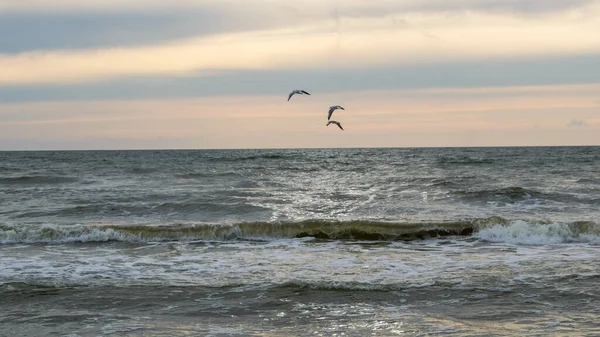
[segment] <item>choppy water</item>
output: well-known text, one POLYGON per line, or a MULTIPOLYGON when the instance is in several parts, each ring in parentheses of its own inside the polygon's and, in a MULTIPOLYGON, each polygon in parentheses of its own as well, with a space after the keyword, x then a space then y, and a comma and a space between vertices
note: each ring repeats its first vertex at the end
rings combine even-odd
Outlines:
POLYGON ((0 335, 56 335, 60 336, 115 335, 339 335, 351 336, 430 335, 600 335, 600 147, 549 147, 545 148, 221 150, 178 151, 0 152, 0 335))

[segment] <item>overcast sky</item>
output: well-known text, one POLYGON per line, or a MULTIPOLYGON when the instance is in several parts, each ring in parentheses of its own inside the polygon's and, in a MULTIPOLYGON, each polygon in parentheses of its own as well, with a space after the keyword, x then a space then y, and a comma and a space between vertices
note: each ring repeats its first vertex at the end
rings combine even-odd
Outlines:
POLYGON ((247 148, 322 147, 512 146, 519 145, 600 145, 600 0, 305 0, 301 2, 278 0, 30 0, 24 1, 0 0, 0 150, 39 149, 247 148), (345 131, 326 125, 328 106, 340 104, 347 110, 334 112, 333 118, 343 124, 345 131), (292 89, 305 89, 313 95, 286 97, 292 89))

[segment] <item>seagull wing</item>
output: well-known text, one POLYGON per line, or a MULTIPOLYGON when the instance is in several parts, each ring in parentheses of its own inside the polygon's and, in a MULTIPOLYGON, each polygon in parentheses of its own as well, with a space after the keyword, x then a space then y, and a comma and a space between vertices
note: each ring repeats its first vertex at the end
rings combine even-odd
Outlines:
POLYGON ((329 109, 328 116, 328 120, 331 118, 332 114, 335 109, 335 107, 334 109, 333 107, 329 109))
POLYGON ((343 110, 346 110, 341 106, 339 106, 337 107, 343 110))
POLYGON ((302 93, 307 95, 311 95, 311 94, 304 90, 301 90, 302 93))
POLYGON ((291 98, 295 93, 296 92, 291 92, 288 97, 288 102, 291 98))
POLYGON ((344 130, 341 125, 342 124, 338 122, 337 124, 340 129, 343 130, 344 130))

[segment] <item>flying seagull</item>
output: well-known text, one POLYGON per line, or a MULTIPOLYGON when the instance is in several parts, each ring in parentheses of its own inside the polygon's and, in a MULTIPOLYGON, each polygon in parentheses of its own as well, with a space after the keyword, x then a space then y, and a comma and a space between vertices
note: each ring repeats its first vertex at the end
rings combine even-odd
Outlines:
POLYGON ((342 106, 336 105, 335 106, 331 106, 328 112, 328 120, 329 120, 333 113, 336 109, 340 109, 345 110, 342 106))
POLYGON ((294 90, 289 94, 288 98, 288 102, 294 94, 302 94, 300 95, 304 94, 309 95, 311 94, 304 90, 294 90))
POLYGON ((327 126, 329 126, 331 124, 335 124, 342 130, 344 130, 341 125, 340 122, 335 121, 331 120, 327 123, 326 127, 327 126))

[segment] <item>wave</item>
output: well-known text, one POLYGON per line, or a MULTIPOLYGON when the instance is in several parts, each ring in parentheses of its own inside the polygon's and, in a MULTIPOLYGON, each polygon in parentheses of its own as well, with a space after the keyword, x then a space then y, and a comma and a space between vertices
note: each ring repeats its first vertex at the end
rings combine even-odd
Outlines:
MULTIPOLYGON (((460 187, 466 185, 472 184, 478 177, 474 176, 452 176, 444 177, 428 176, 423 177, 411 177, 405 180, 408 182, 417 186, 425 185, 428 186, 433 186, 460 187)), ((398 182, 398 179, 394 177, 395 178, 390 179, 391 182, 398 182)))
POLYGON ((97 284, 84 280, 75 280, 55 279, 51 280, 30 279, 26 281, 0 282, 0 293, 15 293, 34 296, 55 294, 60 291, 66 289, 90 287, 108 287, 112 290, 119 289, 126 291, 136 290, 147 291, 156 287, 159 292, 169 286, 180 288, 184 287, 191 291, 198 292, 214 293, 216 291, 237 293, 263 291, 267 290, 277 292, 296 292, 306 290, 325 290, 344 291, 348 290, 378 292, 385 292, 434 287, 447 288, 455 283, 449 282, 424 280, 418 283, 401 282, 385 283, 374 283, 355 281, 331 281, 309 280, 299 280, 262 284, 254 284, 250 285, 245 283, 220 285, 176 284, 163 283, 159 285, 147 282, 130 284, 107 282, 97 284))
POLYGON ((223 157, 212 157, 208 158, 209 161, 228 162, 236 162, 251 161, 263 159, 271 160, 272 159, 282 159, 290 157, 282 154, 258 154, 254 155, 241 156, 223 157))
POLYGON ((466 156, 460 156, 456 157, 441 157, 436 161, 440 164, 459 165, 473 165, 494 164, 496 160, 489 158, 482 158, 466 156))
POLYGON ((201 198, 191 198, 187 200, 175 202, 171 201, 155 203, 150 203, 146 202, 153 197, 151 196, 145 197, 145 202, 133 204, 129 199, 127 203, 118 202, 118 200, 111 202, 84 204, 51 210, 39 211, 25 211, 15 216, 20 219, 31 218, 42 218, 50 216, 79 217, 105 215, 113 216, 117 215, 140 216, 151 214, 161 215, 168 214, 197 214, 202 212, 244 214, 264 211, 265 207, 245 203, 241 198, 247 196, 255 196, 260 192, 250 191, 239 192, 237 196, 224 196, 214 195, 201 198))
POLYGON ((216 172, 212 171, 214 172, 194 172, 178 174, 175 175, 177 178, 195 180, 193 179, 198 179, 210 177, 216 177, 237 176, 241 175, 237 172, 233 171, 224 171, 216 172))
POLYGON ((474 191, 461 191, 455 192, 465 200, 485 202, 486 201, 498 201, 510 203, 515 203, 532 199, 547 200, 557 202, 573 202, 581 204, 585 204, 596 205, 600 204, 600 198, 583 198, 572 194, 543 192, 532 189, 514 186, 514 187, 499 188, 474 191))
POLYGON ((18 177, 8 177, 0 178, 0 185, 24 185, 53 184, 72 183, 77 181, 78 179, 72 177, 54 176, 20 176, 18 177))
POLYGON ((468 191, 458 192, 468 199, 484 200, 493 199, 501 199, 513 201, 518 201, 530 198, 541 197, 543 196, 543 193, 535 190, 518 187, 507 187, 503 188, 475 191, 468 191))
POLYGON ((594 222, 586 221, 575 222, 567 224, 557 223, 535 222, 519 220, 493 224, 484 226, 474 233, 473 237, 486 241, 516 244, 543 245, 549 244, 572 243, 582 242, 585 243, 600 243, 600 226, 594 222))
POLYGON ((52 224, 15 226, 11 225, 0 225, 0 243, 51 243, 120 241, 129 242, 183 241, 207 240, 213 241, 286 239, 312 237, 317 239, 336 240, 409 240, 435 238, 442 236, 457 235, 470 235, 473 231, 472 223, 466 222, 414 224, 364 221, 340 221, 309 220, 297 222, 245 222, 233 224, 178 224, 155 226, 142 225, 124 226, 56 225, 52 224))
POLYGON ((139 174, 143 175, 153 173, 158 172, 158 168, 142 167, 136 167, 138 168, 134 168, 130 169, 130 172, 134 174, 139 174))
POLYGON ((18 293, 22 294, 45 295, 55 294, 66 287, 64 285, 56 284, 49 284, 48 282, 30 281, 25 282, 12 282, 0 283, 0 293, 18 293))
POLYGON ((546 244, 579 242, 600 243, 600 226, 593 222, 576 222, 567 224, 538 222, 519 220, 509 220, 499 217, 493 217, 464 221, 437 223, 406 223, 398 222, 309 220, 294 222, 246 222, 231 224, 192 224, 150 225, 57 225, 53 224, 33 225, 0 225, 0 244, 25 243, 64 243, 87 242, 176 242, 254 240, 265 241, 277 239, 311 238, 323 240, 406 241, 433 239, 454 236, 472 237, 486 241, 525 244, 546 244))
POLYGON ((0 166, 0 172, 18 172, 23 170, 20 168, 10 167, 0 166))
POLYGON ((600 180, 596 179, 586 178, 582 178, 578 180, 577 179, 576 183, 583 184, 585 184, 600 185, 600 180))

